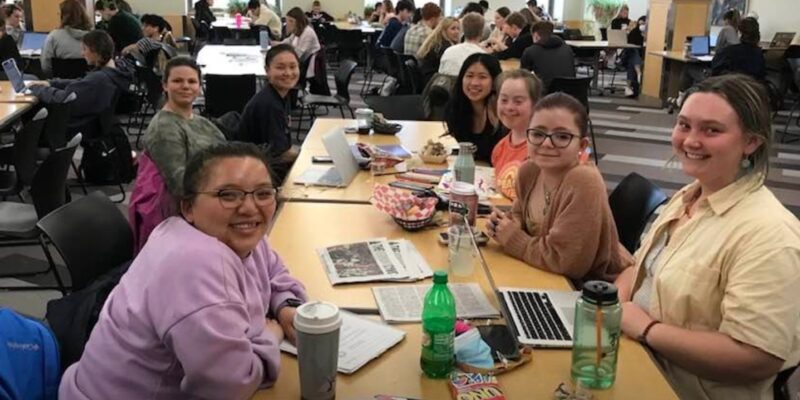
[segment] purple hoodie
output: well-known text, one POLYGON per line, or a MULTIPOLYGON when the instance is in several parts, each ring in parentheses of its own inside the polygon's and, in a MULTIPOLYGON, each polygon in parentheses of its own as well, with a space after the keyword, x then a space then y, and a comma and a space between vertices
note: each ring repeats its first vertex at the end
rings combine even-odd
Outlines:
POLYGON ((288 299, 306 300, 305 287, 289 275, 282 261, 263 239, 245 260, 236 255, 228 246, 196 229, 179 217, 171 217, 158 226, 119 284, 109 295, 80 361, 69 367, 62 378, 59 393, 60 399, 136 399, 215 398, 238 399, 250 397, 258 388, 272 385, 278 376, 280 355, 277 341, 265 328, 265 314, 276 312, 279 305, 288 299))

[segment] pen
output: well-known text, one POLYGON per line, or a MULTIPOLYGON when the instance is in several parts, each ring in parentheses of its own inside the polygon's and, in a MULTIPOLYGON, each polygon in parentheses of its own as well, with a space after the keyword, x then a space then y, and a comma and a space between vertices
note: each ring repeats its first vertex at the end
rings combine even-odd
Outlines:
POLYGON ((397 171, 399 172, 391 172, 377 173, 372 176, 383 176, 396 175, 405 173, 406 172, 401 172, 397 171))
POLYGON ((380 311, 376 308, 362 307, 340 307, 341 310, 347 311, 355 314, 364 315, 380 315, 380 311))

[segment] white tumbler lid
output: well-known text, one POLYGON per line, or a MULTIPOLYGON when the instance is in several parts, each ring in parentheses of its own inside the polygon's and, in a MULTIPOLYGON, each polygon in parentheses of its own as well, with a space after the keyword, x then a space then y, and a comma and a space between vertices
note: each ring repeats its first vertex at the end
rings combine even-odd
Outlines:
POLYGON ((322 301, 313 301, 301 305, 297 308, 294 320, 294 325, 295 329, 301 332, 309 334, 323 334, 334 331, 340 328, 341 324, 341 318, 339 308, 333 303, 322 301))
POLYGON ((475 195, 476 193, 475 185, 464 182, 458 181, 452 183, 451 190, 451 194, 464 195, 475 195))

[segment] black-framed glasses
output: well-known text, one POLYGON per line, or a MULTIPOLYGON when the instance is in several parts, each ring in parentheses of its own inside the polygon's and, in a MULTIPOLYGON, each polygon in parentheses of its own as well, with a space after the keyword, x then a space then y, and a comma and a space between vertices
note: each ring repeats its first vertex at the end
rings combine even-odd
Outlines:
POLYGON ((528 142, 537 146, 541 145, 549 138, 552 144, 556 148, 566 148, 577 135, 564 131, 549 133, 540 129, 528 129, 526 132, 528 142))
POLYGON ((205 194, 218 198, 223 208, 230 209, 237 208, 243 204, 246 196, 252 195, 254 202, 257 206, 266 206, 271 205, 275 201, 279 190, 277 188, 267 187, 247 191, 236 189, 222 189, 215 191, 195 192, 198 194, 205 194))

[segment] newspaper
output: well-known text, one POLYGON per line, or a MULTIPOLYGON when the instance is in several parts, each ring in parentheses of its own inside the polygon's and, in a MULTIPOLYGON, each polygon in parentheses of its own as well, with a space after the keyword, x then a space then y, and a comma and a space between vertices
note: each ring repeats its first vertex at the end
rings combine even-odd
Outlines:
MULTIPOLYGON (((342 322, 339 339, 339 348, 338 371, 345 374, 352 374, 373 359, 378 357, 387 350, 403 340, 406 333, 383 323, 363 318, 351 313, 341 310, 342 322)), ((296 355, 297 351, 296 347, 284 340, 280 345, 280 350, 296 355)))
POLYGON ((432 276, 432 272, 428 264, 415 248, 412 243, 406 240, 389 241, 382 238, 367 241, 333 246, 317 250, 328 277, 333 285, 347 283, 374 281, 416 281, 432 276))
MULTIPOLYGON (((425 295, 431 286, 429 283, 421 285, 387 286, 372 288, 373 294, 383 319, 387 322, 420 322, 425 295)), ((499 311, 491 305, 477 283, 454 284, 450 283, 448 286, 453 294, 456 302, 456 312, 458 318, 496 318, 500 316, 499 311)))

